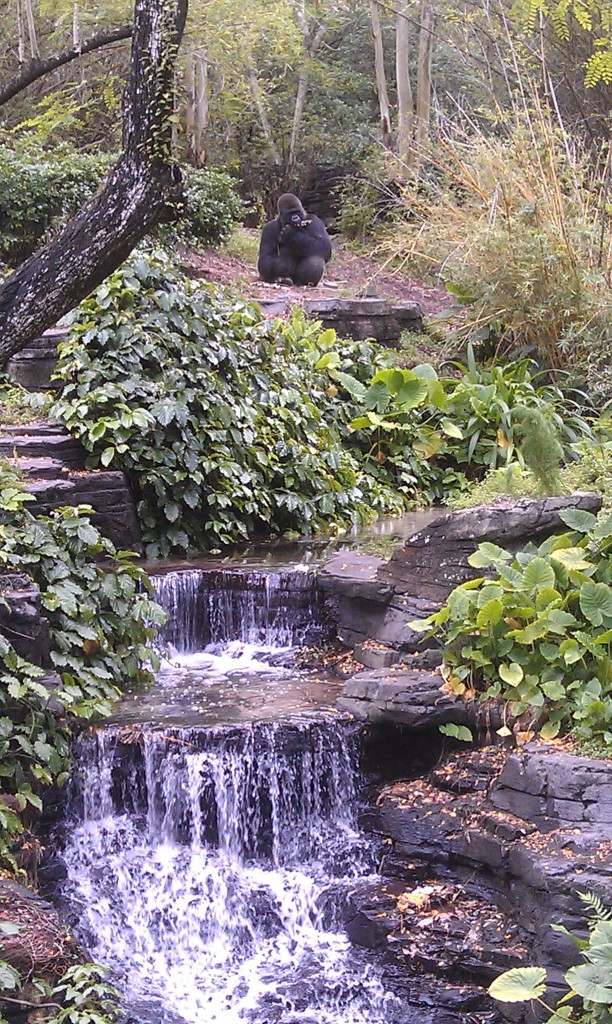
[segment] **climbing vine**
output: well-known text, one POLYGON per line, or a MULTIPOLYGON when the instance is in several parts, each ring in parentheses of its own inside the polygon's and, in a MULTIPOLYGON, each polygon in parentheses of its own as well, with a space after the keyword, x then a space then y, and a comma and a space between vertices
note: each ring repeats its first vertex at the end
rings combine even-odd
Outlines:
POLYGON ((150 585, 143 570, 134 565, 128 552, 120 552, 91 524, 85 507, 60 509, 48 516, 36 517, 26 508, 32 497, 24 491, 15 473, 7 465, 0 467, 0 589, 3 574, 19 572, 28 576, 40 589, 42 608, 50 626, 51 674, 21 657, 4 636, 0 635, 0 774, 4 791, 0 806, 0 862, 15 871, 20 867, 15 842, 41 810, 43 789, 53 784, 61 785, 66 781, 69 768, 71 721, 108 715, 123 683, 145 683, 157 661, 150 645, 165 613, 150 599, 150 585))

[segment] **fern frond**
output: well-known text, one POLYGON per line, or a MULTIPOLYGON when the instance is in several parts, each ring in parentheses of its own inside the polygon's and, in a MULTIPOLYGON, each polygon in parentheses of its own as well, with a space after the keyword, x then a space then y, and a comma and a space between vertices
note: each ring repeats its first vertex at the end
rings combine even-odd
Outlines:
POLYGON ((578 895, 581 900, 586 906, 589 911, 594 914, 594 923, 602 921, 612 921, 612 908, 606 907, 600 897, 593 892, 580 892, 579 890, 578 895))

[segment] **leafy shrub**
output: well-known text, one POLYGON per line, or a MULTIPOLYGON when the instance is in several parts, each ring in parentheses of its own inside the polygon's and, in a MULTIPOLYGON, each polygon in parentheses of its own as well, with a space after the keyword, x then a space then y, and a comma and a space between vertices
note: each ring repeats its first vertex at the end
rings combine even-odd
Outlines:
POLYGON ((136 258, 104 283, 74 314, 70 341, 62 345, 59 372, 67 382, 54 411, 81 439, 98 464, 122 466, 133 480, 148 557, 226 544, 262 531, 280 533, 289 531, 310 532, 367 520, 381 511, 400 510, 402 500, 364 475, 356 458, 344 448, 338 422, 343 407, 329 378, 330 365, 341 366, 367 351, 367 345, 348 345, 337 349, 334 331, 321 335, 317 324, 308 324, 300 312, 290 324, 263 321, 258 307, 218 299, 168 268, 162 259, 136 258))
POLYGON ((208 169, 190 169, 185 171, 186 211, 178 226, 180 233, 189 241, 202 245, 216 245, 228 238, 231 233, 233 222, 243 220, 246 210, 245 203, 234 193, 234 183, 230 176, 222 172, 208 169))
MULTIPOLYGON (((0 959, 0 994, 6 990, 19 994, 20 998, 17 1002, 20 1006, 37 1010, 41 1003, 50 1010, 54 1008, 58 1012, 46 1014, 43 1018, 47 1024, 114 1024, 122 1017, 118 990, 105 980, 107 968, 91 963, 77 963, 68 968, 54 986, 43 978, 24 979, 20 972, 7 962, 0 959)), ((0 932, 7 928, 19 930, 19 926, 10 922, 0 922, 0 932)), ((0 1024, 6 1024, 6 1019, 0 1015, 0 1024)))
POLYGON ((490 995, 498 1001, 515 1003, 535 1001, 551 1014, 550 1021, 567 1021, 573 1018, 571 1007, 562 1005, 570 996, 577 995, 582 1001, 582 1013, 579 1018, 585 1024, 608 1024, 612 1016, 612 964, 610 958, 610 951, 612 943, 612 912, 604 907, 600 899, 592 893, 578 893, 579 897, 593 914, 589 924, 588 938, 584 939, 569 932, 561 925, 552 925, 553 929, 572 939, 580 951, 584 962, 570 968, 563 974, 569 991, 554 1009, 543 1000, 547 970, 541 967, 514 968, 495 979, 489 988, 490 995))
POLYGON ((478 692, 485 698, 502 698, 514 717, 530 712, 532 724, 546 739, 556 736, 562 727, 570 727, 578 739, 601 737, 604 743, 612 746, 612 516, 600 523, 593 514, 569 508, 559 514, 571 531, 548 539, 538 547, 530 544, 516 556, 492 543, 482 543, 469 559, 470 565, 487 570, 488 576, 469 581, 454 589, 444 607, 426 621, 413 624, 439 637, 443 641, 446 685, 454 693, 478 692))
MULTIPOLYGON (((466 487, 468 479, 480 479, 486 471, 508 464, 516 457, 522 466, 539 459, 557 445, 556 434, 563 439, 565 457, 572 457, 571 443, 580 437, 591 437, 591 430, 575 401, 554 384, 538 385, 533 362, 525 360, 502 367, 478 368, 470 350, 468 365, 455 364, 461 373, 461 377, 439 377, 431 365, 426 364, 407 370, 394 367, 378 371, 367 388, 343 378, 342 385, 351 395, 360 413, 351 420, 356 442, 369 460, 372 472, 381 480, 394 483, 406 496, 424 496, 428 502, 448 499, 449 492, 466 487), (540 435, 528 445, 518 442, 517 436, 527 413, 537 414, 539 424, 543 423, 553 439, 543 453, 540 435)), ((557 481, 545 475, 545 483, 556 487, 557 481)))
POLYGON ((32 253, 45 238, 53 226, 71 216, 102 184, 111 162, 96 155, 79 153, 68 146, 60 146, 51 153, 42 153, 34 146, 22 145, 14 147, 0 144, 0 258, 9 264, 16 265, 32 253))
POLYGON ((22 830, 20 813, 29 806, 41 810, 40 787, 63 783, 67 773, 70 744, 65 716, 85 718, 108 714, 122 682, 143 682, 151 678, 151 665, 156 662, 149 645, 156 631, 153 624, 164 619, 160 608, 146 597, 148 584, 145 574, 130 561, 129 553, 116 551, 89 521, 85 509, 61 509, 46 517, 35 517, 26 509, 31 496, 24 492, 15 474, 5 467, 0 470, 0 565, 5 571, 25 573, 39 585, 45 615, 50 623, 52 665, 60 675, 60 688, 51 690, 42 670, 18 656, 6 639, 0 634, 0 774, 5 792, 14 795, 19 810, 0 802, 0 860, 15 866, 10 853, 11 838, 22 830), (103 568, 101 556, 112 563, 103 568))
MULTIPOLYGON (((26 142, 18 145, 0 144, 0 260, 15 266, 37 249, 54 229, 71 217, 103 184, 112 162, 111 156, 78 152, 68 145, 57 146, 53 151, 41 153, 39 146, 26 142)), ((177 234, 187 240, 204 245, 217 244, 229 235, 232 223, 244 216, 244 205, 234 192, 231 178, 222 172, 203 169, 185 171, 186 211, 179 224, 158 229, 162 237, 176 240, 177 234)))

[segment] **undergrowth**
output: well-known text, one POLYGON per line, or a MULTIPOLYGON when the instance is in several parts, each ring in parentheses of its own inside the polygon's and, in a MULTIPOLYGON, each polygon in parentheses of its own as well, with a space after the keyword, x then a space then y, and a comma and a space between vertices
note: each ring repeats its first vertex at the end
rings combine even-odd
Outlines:
POLYGON ((471 122, 465 131, 455 124, 442 129, 424 158, 420 179, 406 186, 396 224, 381 247, 388 259, 439 279, 465 308, 464 320, 455 331, 457 342, 469 338, 490 353, 534 353, 541 362, 554 367, 571 364, 586 375, 593 398, 612 396, 608 354, 612 325, 611 279, 612 247, 605 196, 606 162, 611 157, 604 150, 599 161, 566 130, 553 108, 542 106, 537 89, 525 81, 522 96, 509 111, 495 111, 494 131, 471 122))
POLYGON ((50 626, 50 655, 53 674, 19 656, 6 638, 0 634, 0 775, 5 799, 0 805, 0 863, 17 872, 18 839, 41 809, 44 788, 65 783, 69 767, 71 722, 107 715, 123 684, 149 681, 155 657, 150 645, 164 613, 149 597, 150 586, 143 571, 134 565, 128 552, 117 551, 90 522, 86 508, 62 508, 47 516, 36 517, 26 508, 31 499, 8 464, 0 466, 0 594, 13 584, 10 574, 23 573, 40 588, 42 611, 50 626))
POLYGON ((61 345, 58 373, 66 382, 53 412, 81 439, 96 465, 119 467, 127 471, 135 491, 147 555, 155 558, 177 551, 212 549, 258 534, 307 534, 369 521, 381 513, 398 513, 406 504, 393 488, 373 479, 343 443, 342 431, 348 415, 327 367, 346 368, 367 380, 378 363, 395 359, 370 343, 338 343, 334 331, 323 332, 298 312, 291 322, 263 321, 259 307, 218 297, 180 275, 164 257, 134 258, 104 283, 73 315, 70 340, 61 345))

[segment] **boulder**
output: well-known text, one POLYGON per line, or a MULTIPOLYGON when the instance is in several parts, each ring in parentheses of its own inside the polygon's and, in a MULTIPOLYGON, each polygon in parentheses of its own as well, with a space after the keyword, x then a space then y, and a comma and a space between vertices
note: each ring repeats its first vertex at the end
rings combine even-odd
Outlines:
POLYGON ((360 340, 373 338, 381 344, 394 347, 405 330, 419 333, 423 332, 423 310, 419 304, 393 304, 384 299, 371 298, 355 299, 344 299, 334 298, 309 300, 304 303, 304 311, 308 316, 321 322, 324 329, 334 328, 340 336, 360 340))

